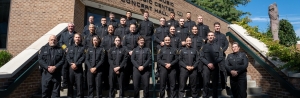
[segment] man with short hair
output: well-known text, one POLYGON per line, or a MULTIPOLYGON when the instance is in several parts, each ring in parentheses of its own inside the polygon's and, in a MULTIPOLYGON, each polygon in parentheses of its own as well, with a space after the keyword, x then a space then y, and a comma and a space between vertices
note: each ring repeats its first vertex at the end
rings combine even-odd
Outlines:
POLYGON ((210 30, 208 26, 204 24, 203 23, 203 16, 202 15, 198 15, 198 20, 197 18, 198 24, 197 23, 198 31, 198 36, 202 37, 202 38, 206 39, 207 35, 207 34, 210 30))
POLYGON ((42 77, 42 98, 45 98, 60 97, 60 92, 61 76, 61 72, 60 70, 64 63, 64 51, 58 46, 57 45, 57 39, 55 35, 52 35, 49 37, 48 44, 44 45, 39 52, 39 61, 40 65, 43 70, 42 77))
POLYGON ((179 27, 179 24, 177 20, 175 20, 175 13, 174 12, 170 12, 170 16, 169 14, 170 20, 167 21, 165 26, 170 27, 170 26, 174 26, 175 28, 179 27))
POLYGON ((107 23, 106 25, 107 22, 105 17, 102 17, 101 20, 101 27, 100 25, 96 31, 96 34, 102 38, 103 37, 107 35, 107 23))
POLYGON ((95 25, 95 29, 97 29, 98 26, 96 25, 94 23, 94 16, 89 16, 89 20, 88 18, 89 24, 87 24, 84 28, 82 34, 83 32, 83 36, 84 35, 88 34, 89 29, 89 25, 92 24, 94 24, 95 25))
POLYGON ((126 26, 128 26, 128 27, 132 24, 133 24, 137 25, 137 21, 136 20, 132 18, 132 12, 131 11, 127 11, 126 14, 126 26))
POLYGON ((144 13, 143 12, 144 20, 140 22, 139 27, 139 35, 143 36, 145 39, 145 47, 147 48, 151 48, 152 34, 153 36, 154 30, 153 32, 154 26, 153 22, 149 21, 149 13, 150 12, 146 11, 144 13))
POLYGON ((185 23, 183 18, 179 19, 179 26, 180 27, 176 28, 176 32, 175 35, 179 37, 181 41, 181 45, 183 45, 180 47, 185 47, 185 41, 188 36, 189 35, 188 30, 184 25, 185 23))
POLYGON ((184 26, 185 27, 188 29, 188 33, 191 34, 192 25, 193 26, 197 24, 195 22, 191 20, 191 12, 187 12, 186 15, 187 20, 185 21, 184 26))
POLYGON ((126 26, 126 21, 125 17, 121 17, 120 20, 120 24, 118 28, 117 27, 114 33, 115 36, 119 36, 121 39, 122 41, 122 39, 125 35, 129 33, 129 27, 126 26))
POLYGON ((113 25, 114 28, 117 28, 118 27, 118 23, 115 19, 115 17, 114 13, 110 12, 109 15, 110 20, 107 22, 107 25, 113 25))

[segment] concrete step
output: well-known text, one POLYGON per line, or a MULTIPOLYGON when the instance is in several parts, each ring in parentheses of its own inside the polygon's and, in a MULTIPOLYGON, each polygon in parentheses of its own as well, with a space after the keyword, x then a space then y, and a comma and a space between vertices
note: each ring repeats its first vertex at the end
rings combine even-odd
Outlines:
POLYGON ((248 88, 247 89, 247 94, 261 94, 262 92, 262 88, 260 87, 250 87, 248 88))

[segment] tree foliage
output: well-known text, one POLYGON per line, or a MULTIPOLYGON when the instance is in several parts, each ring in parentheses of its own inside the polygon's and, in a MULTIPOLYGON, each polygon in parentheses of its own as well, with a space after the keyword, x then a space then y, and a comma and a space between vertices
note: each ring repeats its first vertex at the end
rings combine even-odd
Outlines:
POLYGON ((291 46, 297 44, 297 39, 296 34, 291 23, 287 20, 285 19, 281 19, 279 22, 279 37, 280 41, 279 43, 286 46, 291 46))
POLYGON ((235 8, 241 5, 245 5, 251 1, 249 0, 190 0, 197 5, 198 5, 207 10, 218 16, 219 16, 224 19, 230 22, 237 21, 241 16, 246 15, 250 15, 250 13, 248 12, 244 12, 240 10, 238 10, 235 8))

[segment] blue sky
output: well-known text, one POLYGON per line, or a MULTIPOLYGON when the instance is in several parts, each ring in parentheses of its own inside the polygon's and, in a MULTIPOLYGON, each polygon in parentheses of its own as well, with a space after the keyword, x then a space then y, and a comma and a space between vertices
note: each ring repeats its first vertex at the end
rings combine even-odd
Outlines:
POLYGON ((250 19, 253 21, 249 24, 252 26, 258 26, 260 31, 266 31, 270 23, 269 21, 268 10, 268 6, 273 3, 276 2, 278 8, 279 18, 282 19, 286 19, 293 25, 295 32, 298 35, 296 36, 300 36, 300 4, 300 0, 250 0, 252 1, 245 6, 240 6, 236 8, 239 10, 241 10, 246 12, 250 12, 251 14, 250 19))

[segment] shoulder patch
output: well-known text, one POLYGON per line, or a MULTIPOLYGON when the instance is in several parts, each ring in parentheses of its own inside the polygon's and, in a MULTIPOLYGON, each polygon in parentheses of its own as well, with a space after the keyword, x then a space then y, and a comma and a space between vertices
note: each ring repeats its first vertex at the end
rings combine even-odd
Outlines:
POLYGON ((179 55, 181 52, 181 50, 179 50, 178 53, 179 55))
POLYGON ((39 50, 39 55, 41 52, 41 50, 39 50))
POLYGON ((158 54, 160 54, 161 49, 159 49, 157 53, 158 54))

